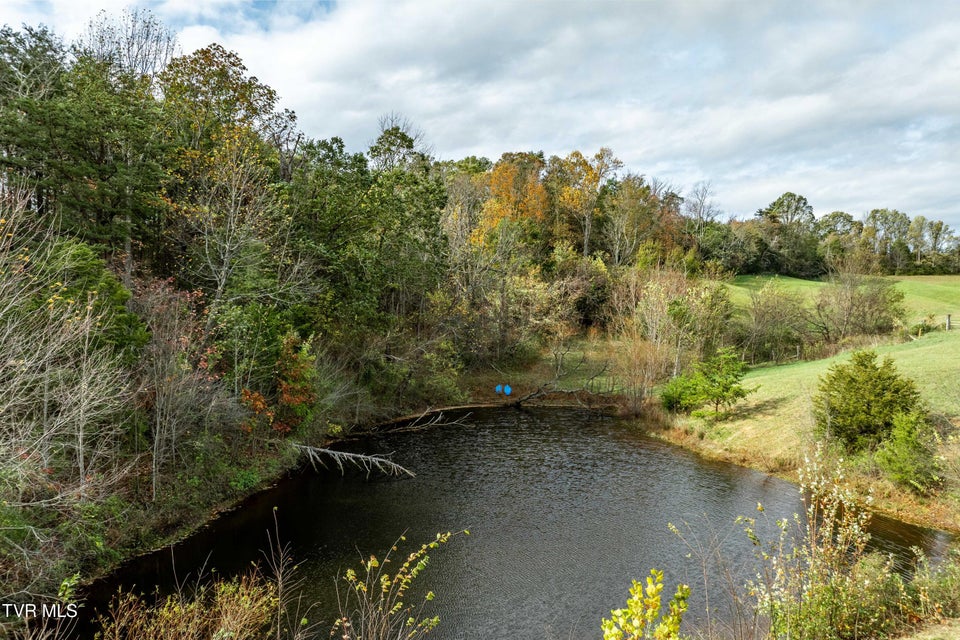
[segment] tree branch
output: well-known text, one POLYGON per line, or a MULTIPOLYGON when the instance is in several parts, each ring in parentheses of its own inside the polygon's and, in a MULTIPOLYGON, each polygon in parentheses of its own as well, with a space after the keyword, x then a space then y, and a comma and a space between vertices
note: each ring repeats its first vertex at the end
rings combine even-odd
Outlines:
POLYGON ((413 472, 383 456, 353 453, 333 450, 333 449, 308 446, 294 443, 293 447, 305 455, 315 469, 318 464, 327 469, 326 459, 332 460, 343 473, 345 464, 350 464, 366 471, 368 476, 375 469, 387 475, 399 476, 405 474, 411 477, 416 477, 413 472))

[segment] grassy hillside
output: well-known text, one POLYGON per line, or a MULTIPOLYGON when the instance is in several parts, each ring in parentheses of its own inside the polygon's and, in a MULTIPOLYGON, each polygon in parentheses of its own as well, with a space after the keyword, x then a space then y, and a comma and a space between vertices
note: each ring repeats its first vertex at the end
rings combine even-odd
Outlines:
POLYGON ((952 275, 950 276, 900 276, 893 278, 898 281, 897 288, 904 292, 905 296, 904 303, 908 317, 912 321, 917 321, 929 314, 933 314, 938 323, 943 323, 945 314, 949 313, 953 314, 953 322, 960 328, 960 276, 952 275))
MULTIPOLYGON (((681 439, 708 454, 775 472, 788 472, 798 466, 814 440, 811 397, 817 392, 820 377, 835 363, 849 361, 849 352, 827 359, 754 369, 747 374, 744 384, 757 390, 738 406, 729 419, 716 423, 707 422, 693 418, 681 418, 673 439, 681 439)), ((935 332, 905 343, 864 345, 875 349, 881 356, 890 356, 902 374, 915 380, 929 409, 956 422, 960 415, 960 329, 949 332, 935 332)), ((870 469, 861 481, 864 488, 872 484, 877 491, 877 507, 891 514, 927 524, 956 529, 960 520, 960 440, 954 435, 943 442, 940 449, 944 464, 945 489, 936 500, 919 501, 872 477, 870 469)))
POLYGON ((749 304, 751 292, 759 291, 763 286, 772 281, 776 282, 787 291, 801 293, 812 300, 818 291, 826 285, 823 281, 807 280, 784 276, 773 276, 741 275, 735 277, 729 284, 731 299, 737 307, 745 307, 749 304))
POLYGON ((901 640, 955 640, 960 637, 960 620, 955 619, 953 620, 946 620, 941 623, 932 625, 903 637, 901 640))
MULTIPOLYGON (((712 422, 690 417, 679 417, 663 436, 703 454, 790 476, 813 444, 812 398, 817 392, 820 379, 833 364, 849 361, 849 350, 831 358, 753 369, 746 375, 745 384, 757 390, 735 408, 728 420, 712 422)), ((960 425, 960 276, 896 278, 897 286, 903 290, 908 317, 912 323, 931 313, 938 317, 956 308, 956 329, 950 332, 936 331, 898 343, 885 336, 858 343, 858 347, 875 349, 881 356, 890 356, 901 373, 915 381, 929 410, 960 425)), ((960 434, 945 438, 939 451, 943 457, 946 488, 935 500, 919 500, 884 481, 868 462, 861 465, 856 481, 862 489, 875 488, 878 508, 907 520, 953 529, 960 529, 960 434)), ((612 390, 620 383, 607 365, 623 354, 623 344, 594 337, 571 342, 564 356, 564 374, 559 381, 560 389, 590 388, 612 390)), ((547 354, 539 365, 519 371, 496 372, 472 390, 474 399, 499 400, 491 392, 496 383, 506 381, 513 385, 516 397, 521 397, 555 376, 555 361, 547 354)), ((748 303, 750 292, 770 281, 771 277, 741 276, 728 283, 734 302, 742 307, 748 303)), ((800 291, 812 298, 826 283, 781 277, 776 280, 789 290, 800 291)))
MULTIPOLYGON (((789 473, 798 466, 813 443, 812 397, 817 393, 820 378, 832 365, 850 359, 847 352, 831 358, 755 369, 746 375, 745 384, 756 389, 734 412, 728 420, 712 423, 692 418, 680 418, 670 437, 707 454, 775 472, 789 473)), ((907 324, 914 324, 932 314, 935 325, 942 326, 946 313, 954 314, 955 329, 949 332, 935 331, 903 343, 894 343, 885 337, 860 346, 874 349, 881 355, 893 358, 899 371, 916 382, 930 411, 960 425, 960 276, 909 276, 892 278, 903 293, 907 324)), ((939 450, 943 464, 944 490, 933 500, 921 500, 896 489, 877 474, 867 459, 856 463, 860 471, 852 475, 863 490, 873 488, 879 509, 906 519, 952 529, 960 528, 960 436, 956 432, 944 438, 939 450)), ((749 295, 775 278, 764 276, 739 276, 729 283, 732 300, 742 310, 749 302, 749 295)), ((826 283, 776 276, 776 281, 787 290, 801 293, 811 300, 826 283)))
MULTIPOLYGON (((835 363, 848 361, 849 355, 845 353, 827 359, 754 369, 746 375, 745 385, 758 388, 731 419, 716 428, 726 432, 718 434, 721 438, 748 447, 763 445, 775 455, 787 456, 808 440, 812 431, 811 398, 817 391, 820 377, 835 363)), ((921 339, 904 343, 871 345, 881 356, 888 355, 893 358, 899 371, 916 381, 932 411, 951 417, 960 416, 960 386, 956 383, 960 372, 960 331, 930 333, 921 339)))
MULTIPOLYGON (((932 314, 938 323, 943 323, 945 314, 950 313, 954 315, 954 322, 960 327, 960 275, 948 276, 889 276, 897 283, 896 287, 905 294, 904 303, 908 323, 913 324, 932 314)), ((811 300, 821 288, 827 286, 825 282, 799 279, 781 276, 737 276, 729 284, 731 299, 737 307, 744 308, 749 304, 751 292, 756 291, 772 280, 777 282, 788 291, 801 293, 811 300)))

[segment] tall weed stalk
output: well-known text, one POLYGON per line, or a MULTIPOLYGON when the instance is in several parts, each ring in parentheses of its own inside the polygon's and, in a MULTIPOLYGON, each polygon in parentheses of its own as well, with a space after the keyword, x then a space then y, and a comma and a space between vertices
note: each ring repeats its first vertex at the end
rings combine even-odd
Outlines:
POLYGON ((912 608, 904 580, 894 569, 892 558, 867 552, 869 512, 857 507, 839 465, 828 468, 819 447, 812 458, 808 458, 799 475, 806 505, 803 517, 796 513, 792 522, 785 518, 776 522, 779 537, 769 542, 756 535, 756 518, 741 518, 748 536, 756 547, 759 564, 758 574, 748 585, 760 615, 766 617, 771 638, 797 640, 855 640, 886 637, 907 626, 912 608))
POLYGON ((401 543, 406 540, 403 535, 380 560, 372 555, 362 562, 362 569, 359 574, 353 569, 348 569, 342 577, 344 582, 338 585, 338 602, 340 614, 330 635, 345 640, 415 640, 421 638, 435 628, 439 621, 438 616, 424 617, 424 606, 435 597, 431 590, 415 603, 408 600, 410 585, 428 565, 430 551, 449 541, 453 533, 438 533, 435 540, 421 545, 419 549, 408 554, 394 572, 390 573, 401 543))

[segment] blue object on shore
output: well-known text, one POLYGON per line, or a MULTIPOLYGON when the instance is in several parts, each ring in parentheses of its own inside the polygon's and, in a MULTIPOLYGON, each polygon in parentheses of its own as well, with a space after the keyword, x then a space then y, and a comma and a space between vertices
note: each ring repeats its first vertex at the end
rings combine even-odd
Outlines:
POLYGON ((509 385, 505 385, 503 389, 504 394, 508 396, 511 394, 512 390, 510 386, 509 385))
POLYGON ((503 392, 503 386, 502 384, 498 384, 495 388, 495 393, 499 394, 503 392))

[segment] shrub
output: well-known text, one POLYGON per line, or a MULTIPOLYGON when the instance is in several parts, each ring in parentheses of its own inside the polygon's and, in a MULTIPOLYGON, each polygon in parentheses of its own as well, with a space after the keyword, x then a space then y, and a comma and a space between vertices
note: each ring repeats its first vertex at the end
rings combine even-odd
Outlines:
MULTIPOLYGON (((339 617, 329 635, 348 640, 412 640, 423 637, 439 623, 439 617, 423 617, 423 606, 434 598, 433 592, 428 592, 419 604, 404 602, 411 584, 428 565, 430 551, 449 541, 453 533, 437 533, 435 540, 421 545, 419 549, 407 555, 404 562, 391 574, 388 569, 398 548, 396 544, 380 559, 373 555, 363 562, 361 574, 349 568, 343 577, 346 587, 338 591, 339 617)), ((402 535, 399 541, 406 541, 402 535)))
POLYGON ((813 309, 813 327, 827 343, 837 343, 856 335, 880 335, 889 333, 903 320, 904 312, 902 302, 905 294, 896 288, 892 280, 875 277, 866 277, 842 269, 830 278, 830 285, 820 291, 813 309))
POLYGON ((261 478, 258 472, 253 469, 239 469, 234 473, 233 478, 229 484, 231 488, 238 492, 244 492, 256 486, 261 482, 261 478))
POLYGON ((312 337, 303 341, 295 332, 288 332, 282 342, 281 355, 276 364, 278 396, 276 410, 276 419, 271 426, 277 434, 286 434, 298 428, 303 424, 309 427, 315 417, 317 406, 318 373, 315 365, 316 356, 312 349, 312 337))
POLYGON ((935 453, 935 442, 925 416, 918 412, 907 414, 898 414, 894 416, 892 430, 889 437, 876 452, 875 459, 880 468, 898 485, 909 489, 919 494, 924 494, 940 482, 938 465, 935 453))
POLYGON ((921 616, 935 618, 960 616, 960 548, 953 548, 945 559, 934 566, 924 557, 920 557, 916 574, 910 586, 916 600, 918 610, 921 616))
POLYGON ((695 370, 692 374, 678 376, 669 381, 661 390, 661 402, 667 410, 688 412, 707 403, 713 405, 712 416, 719 416, 721 407, 728 408, 753 391, 742 386, 741 382, 746 371, 746 366, 732 348, 723 348, 713 357, 696 365, 695 370))
POLYGON ((662 406, 669 411, 688 413, 702 404, 699 392, 699 385, 692 375, 681 375, 673 378, 663 385, 660 392, 662 406))
POLYGON ((920 410, 920 396, 913 381, 903 377, 898 373, 891 359, 887 356, 879 366, 876 353, 872 351, 855 351, 849 363, 834 365, 821 380, 818 393, 813 399, 816 432, 820 436, 837 442, 848 452, 853 453, 874 448, 891 433, 896 414, 909 414, 920 410))
POLYGON ((146 640, 160 640, 186 638, 209 639, 234 638, 239 640, 268 637, 274 612, 278 605, 276 584, 255 572, 236 579, 200 586, 193 597, 177 593, 152 606, 135 594, 125 593, 118 595, 111 604, 109 612, 99 621, 103 629, 100 638, 136 638, 146 640))
POLYGON ((639 415, 643 409, 646 400, 655 382, 671 364, 665 349, 642 338, 635 326, 629 326, 622 335, 619 346, 613 354, 616 383, 625 400, 624 409, 635 415, 639 415))
POLYGON ((871 515, 856 505, 839 468, 825 469, 820 450, 801 470, 801 489, 806 498, 807 507, 804 517, 795 514, 796 541, 791 533, 790 521, 785 518, 776 522, 780 532, 778 539, 770 543, 761 541, 755 531, 755 518, 742 518, 748 536, 756 546, 760 567, 756 580, 748 583, 749 592, 757 598, 757 612, 767 619, 771 638, 815 638, 819 640, 847 640, 888 637, 909 623, 907 612, 911 606, 903 580, 893 567, 891 558, 865 551, 870 535, 865 531, 871 515))
POLYGON ((797 355, 810 340, 809 319, 804 297, 798 293, 785 290, 776 280, 770 280, 759 291, 751 292, 750 306, 747 310, 747 318, 741 329, 740 340, 746 355, 752 363, 763 361, 779 362, 797 355))
POLYGON ((941 326, 939 322, 933 314, 928 314, 919 322, 912 325, 901 332, 905 337, 910 336, 922 337, 924 334, 939 330, 941 326))
POLYGON ((611 619, 602 619, 601 626, 604 640, 638 640, 642 638, 655 638, 659 640, 678 640, 682 617, 687 609, 690 587, 680 583, 675 594, 668 604, 668 612, 661 616, 661 596, 663 588, 663 572, 653 569, 646 580, 646 588, 634 579, 630 592, 626 608, 611 610, 611 619))

